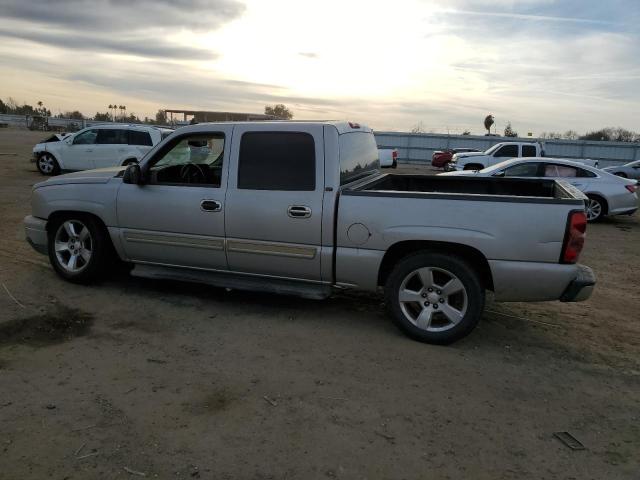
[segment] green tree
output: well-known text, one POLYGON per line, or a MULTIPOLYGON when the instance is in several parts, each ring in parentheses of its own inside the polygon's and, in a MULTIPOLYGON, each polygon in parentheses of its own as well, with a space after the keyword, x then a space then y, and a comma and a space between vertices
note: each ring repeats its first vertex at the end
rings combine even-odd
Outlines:
POLYGON ((75 111, 68 111, 63 114, 62 113, 62 118, 67 118, 72 119, 81 120, 85 118, 83 114, 77 110, 73 110, 75 111))
POLYGON ((289 120, 293 118, 293 113, 283 104, 277 104, 272 106, 266 105, 264 111, 266 115, 272 115, 285 120, 289 120))
POLYGON ((167 123, 167 119, 166 112, 163 110, 158 110, 155 116, 155 123, 161 125, 166 125, 167 123))
POLYGON ((508 122, 504 130, 504 136, 507 137, 518 137, 518 132, 514 131, 512 127, 510 122, 508 122))
POLYGON ((97 121, 103 121, 107 122, 111 121, 111 117, 110 113, 107 112, 103 113, 97 112, 94 117, 94 120, 97 121))

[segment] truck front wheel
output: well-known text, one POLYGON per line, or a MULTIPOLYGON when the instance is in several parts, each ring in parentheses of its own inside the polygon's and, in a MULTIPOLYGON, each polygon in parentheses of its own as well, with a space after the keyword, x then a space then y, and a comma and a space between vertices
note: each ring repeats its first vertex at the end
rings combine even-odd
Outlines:
POLYGON ((405 257, 396 264, 389 276, 385 288, 386 303, 395 324, 410 337, 419 341, 436 344, 448 344, 466 336, 474 329, 481 317, 485 300, 485 293, 478 275, 473 267, 460 257, 437 253, 419 252, 405 257))
POLYGON ((50 262, 58 275, 71 282, 87 284, 100 279, 103 275, 109 255, 109 241, 106 233, 100 224, 91 216, 80 214, 76 214, 65 217, 60 217, 53 220, 49 226, 48 250, 50 262))

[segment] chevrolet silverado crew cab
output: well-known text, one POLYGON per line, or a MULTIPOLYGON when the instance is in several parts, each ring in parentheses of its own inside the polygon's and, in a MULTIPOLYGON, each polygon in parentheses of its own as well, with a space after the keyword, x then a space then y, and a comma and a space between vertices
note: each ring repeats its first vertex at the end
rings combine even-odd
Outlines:
POLYGON ((370 129, 350 122, 250 122, 193 125, 179 129, 151 150, 140 164, 66 174, 35 185, 32 195, 32 214, 24 219, 27 239, 37 251, 47 254, 54 269, 64 280, 83 283, 98 280, 115 258, 133 265, 132 275, 207 283, 219 286, 323 298, 336 289, 384 291, 389 312, 397 325, 412 338, 433 343, 449 343, 470 333, 481 318, 487 289, 494 292, 495 301, 581 301, 589 297, 596 281, 591 270, 577 263, 586 232, 585 197, 570 185, 557 180, 381 174, 375 139, 370 129))
POLYGON ((480 170, 511 158, 526 157, 541 157, 545 155, 544 149, 541 143, 537 142, 503 142, 494 145, 484 152, 463 152, 454 154, 451 160, 444 168, 449 171, 458 170, 480 170))

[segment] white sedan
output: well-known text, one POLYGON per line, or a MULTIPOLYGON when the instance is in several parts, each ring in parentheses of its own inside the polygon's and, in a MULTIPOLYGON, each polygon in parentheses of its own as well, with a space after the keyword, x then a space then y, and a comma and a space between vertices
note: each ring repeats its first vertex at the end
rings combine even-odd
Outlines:
POLYGON ((447 172, 439 175, 453 176, 515 177, 524 178, 551 178, 565 181, 573 185, 584 193, 589 199, 587 206, 587 219, 592 222, 607 216, 622 215, 632 215, 638 208, 637 181, 623 178, 584 164, 568 160, 544 157, 523 158, 510 159, 481 170, 474 170, 447 172))

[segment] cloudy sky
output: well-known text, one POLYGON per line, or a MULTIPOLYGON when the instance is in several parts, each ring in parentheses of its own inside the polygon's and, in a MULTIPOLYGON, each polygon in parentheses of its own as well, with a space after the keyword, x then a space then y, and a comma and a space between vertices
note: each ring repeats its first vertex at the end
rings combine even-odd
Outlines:
POLYGON ((318 2, 295 0, 0 0, 0 98, 34 103, 41 99, 52 111, 77 109, 91 116, 111 103, 126 104, 129 113, 152 116, 158 108, 185 108, 262 113, 265 104, 286 103, 299 119, 354 119, 380 130, 406 130, 420 123, 425 130, 482 133, 483 116, 492 113, 500 130, 508 120, 519 133, 575 129, 581 132, 603 126, 621 126, 640 131, 640 0, 325 0, 318 2))

